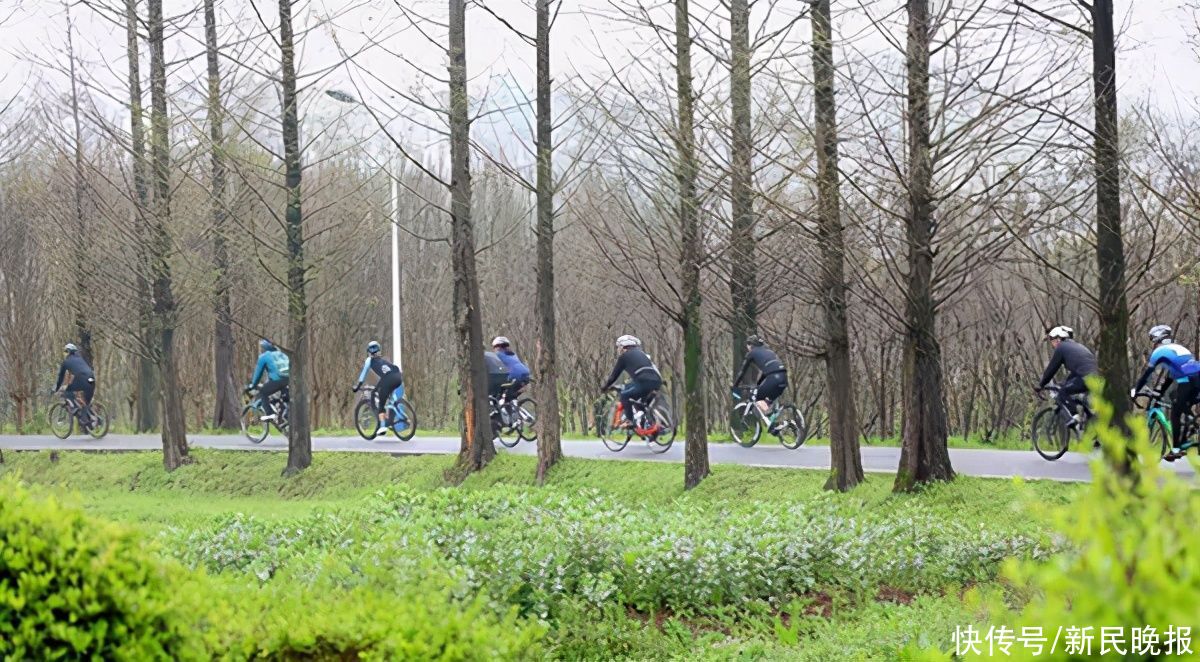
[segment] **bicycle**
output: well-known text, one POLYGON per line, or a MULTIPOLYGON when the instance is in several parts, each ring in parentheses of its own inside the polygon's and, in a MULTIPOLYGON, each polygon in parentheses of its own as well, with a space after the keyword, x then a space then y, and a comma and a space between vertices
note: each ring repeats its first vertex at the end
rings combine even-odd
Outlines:
MULTIPOLYGON (((387 407, 387 414, 392 423, 391 429, 399 440, 408 441, 415 435, 417 418, 414 409, 409 401, 400 396, 400 388, 391 393, 387 407)), ((379 414, 374 402, 375 386, 364 386, 359 389, 361 393, 360 399, 355 409, 354 417, 357 431, 365 440, 371 440, 381 436, 379 414)))
MULTIPOLYGON (((1167 458, 1172 452, 1172 429, 1169 420, 1169 414, 1172 404, 1163 399, 1166 393, 1147 388, 1138 392, 1134 398, 1135 403, 1146 410, 1146 421, 1151 449, 1159 447, 1162 457, 1171 461, 1178 458, 1167 458), (1145 398, 1145 406, 1140 402, 1140 398, 1145 398)), ((1181 436, 1183 440, 1180 450, 1180 456, 1186 455, 1187 450, 1200 445, 1200 438, 1190 437, 1196 432, 1195 417, 1191 410, 1183 415, 1182 423, 1184 432, 1181 436)))
MULTIPOLYGON (((268 436, 272 421, 267 421, 262 419, 264 412, 258 397, 260 389, 256 387, 245 391, 246 403, 241 412, 240 423, 244 435, 253 443, 260 443, 268 436)), ((285 388, 270 395, 269 398, 276 418, 273 422, 276 428, 286 436, 288 427, 288 389, 285 388)))
POLYGON ((780 439, 781 444, 788 449, 798 449, 806 440, 807 430, 804 418, 801 412, 792 404, 781 404, 778 399, 772 403, 769 414, 764 414, 757 405, 757 387, 739 389, 748 393, 748 397, 743 398, 739 390, 734 390, 732 394, 736 402, 733 407, 733 415, 730 421, 730 433, 735 442, 746 448, 753 447, 759 440, 764 428, 780 439))
POLYGON ((501 394, 499 398, 489 395, 490 414, 493 430, 493 437, 506 447, 513 448, 522 440, 533 442, 537 441, 537 434, 534 428, 536 421, 536 402, 532 398, 518 397, 507 401, 507 393, 513 383, 506 383, 501 386, 501 394))
POLYGON ((48 412, 48 420, 53 434, 60 439, 67 439, 71 434, 77 422, 79 430, 98 440, 106 436, 109 429, 110 421, 104 405, 97 400, 93 401, 88 408, 92 411, 90 418, 84 416, 84 407, 80 406, 72 393, 60 393, 61 401, 51 406, 48 412))
MULTIPOLYGON (((1055 402, 1039 410, 1033 417, 1031 433, 1033 445, 1036 452, 1048 461, 1054 461, 1062 457, 1068 450, 1072 441, 1078 440, 1094 415, 1084 398, 1074 395, 1072 402, 1083 416, 1083 420, 1072 426, 1073 417, 1069 410, 1055 402)), ((1050 384, 1038 392, 1039 399, 1046 399, 1042 394, 1045 390, 1056 394, 1061 388, 1057 385, 1050 384)))
MULTIPOLYGON (((632 427, 624 427, 623 407, 618 397, 608 405, 606 416, 597 422, 597 430, 605 446, 612 452, 618 452, 624 449, 635 435, 646 442, 652 452, 662 454, 671 448, 677 432, 677 425, 669 403, 661 395, 660 391, 656 390, 645 397, 632 399, 634 423, 632 427)), ((616 392, 615 388, 610 390, 616 392)))

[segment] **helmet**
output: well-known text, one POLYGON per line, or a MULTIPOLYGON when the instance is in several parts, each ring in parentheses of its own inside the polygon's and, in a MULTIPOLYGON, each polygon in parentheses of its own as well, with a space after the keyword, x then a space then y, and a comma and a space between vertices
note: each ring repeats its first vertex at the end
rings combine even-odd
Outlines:
POLYGON ((272 342, 266 339, 260 339, 260 347, 262 351, 271 351, 275 349, 275 347, 272 342))
POLYGON ((1153 343, 1157 345, 1173 338, 1173 331, 1170 326, 1164 325, 1155 325, 1149 331, 1149 336, 1153 343))
POLYGON ((64 352, 70 354, 77 353, 79 350, 75 344, 71 343, 67 343, 63 348, 64 352))
POLYGON ((752 334, 746 338, 746 344, 752 346, 760 346, 764 345, 764 341, 760 336, 756 334, 752 334))
POLYGON ((511 344, 508 338, 503 336, 497 336, 492 342, 492 347, 505 346, 507 347, 511 344))
POLYGON ((616 346, 620 348, 628 348, 641 346, 641 342, 638 338, 631 335, 621 335, 616 341, 616 346))
POLYGON ((375 341, 370 341, 367 345, 367 350, 368 354, 373 355, 380 353, 382 348, 379 342, 375 341))
POLYGON ((1056 326, 1047 332, 1046 337, 1050 339, 1057 339, 1061 340, 1073 338, 1074 332, 1072 328, 1065 326, 1056 326))

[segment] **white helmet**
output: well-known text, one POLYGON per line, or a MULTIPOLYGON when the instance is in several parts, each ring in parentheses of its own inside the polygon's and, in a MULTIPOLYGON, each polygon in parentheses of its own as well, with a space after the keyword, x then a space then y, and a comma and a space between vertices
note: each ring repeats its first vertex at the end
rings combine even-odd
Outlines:
POLYGON ((1063 340, 1073 338, 1074 331, 1072 328, 1065 326, 1056 326, 1047 332, 1046 337, 1050 339, 1056 339, 1063 340))
POLYGON ((503 336, 497 336, 492 342, 492 347, 503 346, 507 346, 511 345, 511 344, 508 338, 503 336))
POLYGON ((1173 331, 1171 327, 1166 325, 1156 325, 1149 330, 1149 336, 1153 343, 1156 345, 1172 339, 1173 335, 1173 331))
POLYGON ((637 337, 630 335, 621 335, 616 341, 616 346, 620 348, 628 348, 641 346, 641 342, 637 337))

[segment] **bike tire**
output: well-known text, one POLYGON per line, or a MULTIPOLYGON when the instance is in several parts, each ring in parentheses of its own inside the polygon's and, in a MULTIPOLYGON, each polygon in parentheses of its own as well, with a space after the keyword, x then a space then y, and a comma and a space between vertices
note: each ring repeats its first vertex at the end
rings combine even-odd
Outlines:
POLYGON ((538 437, 536 426, 537 419, 536 412, 537 402, 532 398, 521 398, 517 403, 517 413, 519 424, 517 428, 518 432, 518 437, 529 442, 536 442, 538 437))
POLYGON ((803 414, 793 405, 784 405, 774 421, 781 444, 786 448, 792 450, 800 448, 804 443, 807 437, 807 427, 803 414))
POLYGON ((1160 458, 1164 456, 1171 451, 1172 445, 1172 436, 1167 426, 1162 419, 1157 416, 1151 416, 1148 427, 1148 437, 1151 449, 1159 452, 1160 458))
POLYGON ((597 422, 597 431, 604 445, 612 452, 620 452, 627 446, 632 437, 632 431, 615 428, 614 423, 616 419, 618 402, 614 400, 606 409, 606 414, 604 418, 597 422))
POLYGON ((354 410, 355 427, 361 437, 366 440, 374 440, 379 430, 380 423, 374 405, 369 401, 364 399, 359 401, 354 410))
POLYGON ((106 409, 102 403, 95 401, 90 405, 93 414, 97 421, 97 423, 91 426, 88 431, 89 435, 94 439, 99 440, 106 436, 109 430, 110 422, 106 409))
POLYGON ((75 421, 75 417, 69 410, 66 404, 61 401, 52 405, 47 413, 47 419, 52 433, 59 439, 66 439, 70 436, 74 426, 75 421))
POLYGON ((1065 426, 1058 414, 1058 408, 1052 405, 1037 412, 1034 417, 1032 424, 1032 440, 1035 451, 1047 461, 1055 461, 1065 454, 1077 432, 1065 426))
POLYGON ((408 426, 397 433, 393 426, 393 431, 401 441, 407 441, 412 439, 415 434, 417 427, 417 418, 415 411, 410 402, 401 397, 396 403, 405 417, 406 421, 408 422, 408 426))
POLYGON ((675 439, 677 431, 677 425, 672 411, 669 404, 664 399, 656 398, 649 408, 655 423, 667 429, 647 440, 650 450, 657 454, 665 453, 670 449, 675 439))
POLYGON ((753 447, 759 440, 762 432, 761 425, 754 403, 748 402, 739 402, 734 405, 734 414, 731 418, 729 426, 731 436, 734 442, 745 448, 753 447))
POLYGON ((240 423, 241 428, 244 435, 250 441, 255 444, 262 443, 268 435, 270 426, 269 422, 261 420, 261 411, 252 404, 245 406, 241 412, 240 423))

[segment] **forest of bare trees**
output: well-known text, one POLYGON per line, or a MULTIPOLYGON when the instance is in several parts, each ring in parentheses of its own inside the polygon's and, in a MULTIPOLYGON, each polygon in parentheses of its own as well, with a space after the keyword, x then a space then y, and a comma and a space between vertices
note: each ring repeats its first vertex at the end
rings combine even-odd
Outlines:
POLYGON ((64 342, 77 342, 97 369, 99 392, 121 427, 161 432, 167 469, 189 462, 186 433, 236 426, 239 387, 249 379, 260 337, 271 339, 292 357, 290 472, 309 466, 313 431, 351 426, 352 387, 367 341, 390 339, 390 224, 399 223, 405 388, 424 428, 462 431, 461 471, 478 470, 495 454, 486 431, 484 342, 505 334, 532 369, 542 417, 539 478, 561 457, 560 433, 594 434, 598 386, 615 359, 614 338, 638 335, 662 370, 686 431, 685 485, 694 486, 708 474, 707 437, 726 426, 730 384, 747 336, 758 332, 789 364, 791 396, 834 450, 829 488, 846 490, 863 480, 859 444, 899 437, 903 451, 896 489, 953 477, 946 438, 959 435, 991 444, 1020 435, 1036 402, 1030 393, 1050 352, 1042 337, 1048 327, 1066 323, 1098 352, 1109 398, 1121 409, 1152 322, 1173 325, 1185 345, 1200 345, 1200 163, 1194 149, 1200 99, 1125 94, 1122 29, 1111 0, 893 0, 677 0, 653 5, 623 0, 447 0, 393 3, 278 0, 83 0, 39 11, 17 5, 0 13, 0 31, 41 30, 54 48, 19 55, 0 97, 0 423, 16 433, 40 428, 64 342))

